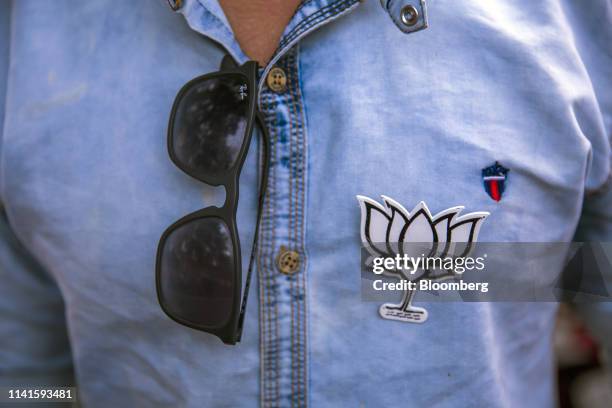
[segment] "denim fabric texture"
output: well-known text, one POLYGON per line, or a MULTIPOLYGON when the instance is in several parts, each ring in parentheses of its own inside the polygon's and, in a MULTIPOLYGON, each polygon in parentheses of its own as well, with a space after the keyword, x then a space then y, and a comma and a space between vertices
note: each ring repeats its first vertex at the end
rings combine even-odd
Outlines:
MULTIPOLYGON (((5 215, 0 226, 0 385, 48 385, 77 383, 84 407, 464 407, 552 407, 555 403, 555 380, 551 341, 557 305, 552 303, 438 303, 419 300, 430 311, 427 323, 413 324, 383 320, 378 313, 379 304, 360 300, 360 210, 355 195, 390 196, 410 209, 422 201, 435 213, 454 206, 490 213, 480 229, 479 242, 547 242, 579 240, 612 240, 612 191, 610 181, 612 114, 612 7, 609 1, 427 0, 427 29, 404 34, 377 0, 305 0, 289 23, 270 63, 261 69, 258 104, 271 138, 271 171, 260 229, 256 284, 252 285, 241 344, 232 346, 169 320, 157 303, 154 275, 156 245, 165 228, 183 215, 223 201, 223 192, 191 178, 172 165, 166 150, 167 121, 174 97, 183 84, 199 75, 217 70, 226 52, 242 63, 247 60, 216 0, 186 0, 176 13, 162 0, 144 2, 19 0, 0 3, 0 189, 5 215), (480 170, 498 161, 510 170, 502 201, 491 200, 484 188, 480 170), (276 264, 282 246, 299 254, 299 269, 283 275, 276 264), (265 81, 273 66, 286 73, 286 90, 274 92, 265 81)), ((255 136, 240 179, 239 228, 245 272, 256 218, 260 146, 255 136)), ((542 265, 542 279, 553 279, 558 272, 542 265)))

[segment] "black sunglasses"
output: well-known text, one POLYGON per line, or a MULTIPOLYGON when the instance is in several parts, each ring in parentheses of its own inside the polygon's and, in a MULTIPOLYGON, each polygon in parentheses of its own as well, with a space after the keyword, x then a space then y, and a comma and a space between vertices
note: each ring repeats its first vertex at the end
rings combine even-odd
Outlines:
POLYGON ((156 283, 158 300, 164 312, 178 323, 218 336, 225 344, 234 344, 240 341, 257 243, 259 222, 268 173, 269 142, 265 127, 256 109, 258 63, 250 61, 238 68, 227 55, 223 60, 220 71, 198 77, 185 84, 176 96, 170 115, 168 131, 168 146, 169 156, 176 166, 189 175, 210 185, 226 187, 226 199, 223 207, 207 207, 185 216, 168 227, 159 239, 156 262, 156 283), (262 167, 256 227, 244 292, 241 302, 242 276, 242 258, 236 222, 239 177, 250 145, 253 128, 256 120, 260 125, 263 142, 262 167))

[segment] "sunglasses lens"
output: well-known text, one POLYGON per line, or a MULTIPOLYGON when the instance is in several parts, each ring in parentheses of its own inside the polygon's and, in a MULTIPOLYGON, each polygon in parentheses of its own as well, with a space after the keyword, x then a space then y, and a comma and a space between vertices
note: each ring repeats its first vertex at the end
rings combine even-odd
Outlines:
POLYGON ((214 217, 194 219, 180 226, 169 234, 163 244, 160 262, 159 279, 159 288, 160 300, 167 312, 174 317, 197 326, 210 327, 220 327, 228 321, 234 299, 235 269, 233 245, 229 228, 222 219, 214 217))
POLYGON ((195 82, 182 96, 176 107, 171 144, 175 159, 183 170, 195 177, 205 180, 209 177, 224 175, 236 162, 245 138, 249 103, 247 84, 247 78, 240 74, 227 74, 222 76, 195 82))

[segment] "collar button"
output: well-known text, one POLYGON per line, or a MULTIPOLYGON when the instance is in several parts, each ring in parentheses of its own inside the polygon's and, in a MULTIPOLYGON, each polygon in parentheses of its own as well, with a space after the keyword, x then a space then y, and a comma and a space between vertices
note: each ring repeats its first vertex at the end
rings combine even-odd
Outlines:
POLYGON ((287 77, 285 72, 282 68, 278 67, 273 67, 269 72, 266 79, 267 86, 273 91, 277 93, 282 93, 286 91, 287 87, 287 77))

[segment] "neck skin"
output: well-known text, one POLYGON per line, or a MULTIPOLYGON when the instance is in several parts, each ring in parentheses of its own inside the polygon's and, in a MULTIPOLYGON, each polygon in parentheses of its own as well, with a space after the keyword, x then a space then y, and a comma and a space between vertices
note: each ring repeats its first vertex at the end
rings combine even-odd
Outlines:
POLYGON ((302 0, 218 0, 230 24, 236 39, 242 49, 249 58, 258 62, 261 66, 265 66, 272 56, 278 45, 283 31, 302 0))

